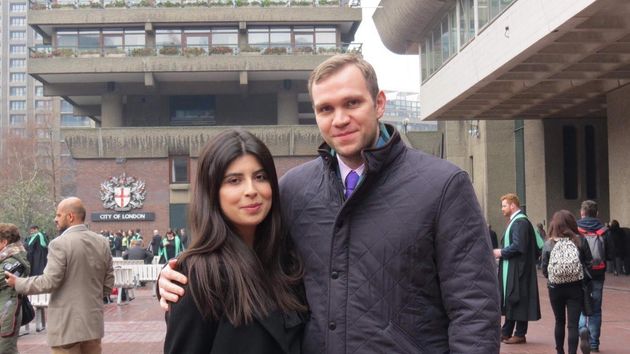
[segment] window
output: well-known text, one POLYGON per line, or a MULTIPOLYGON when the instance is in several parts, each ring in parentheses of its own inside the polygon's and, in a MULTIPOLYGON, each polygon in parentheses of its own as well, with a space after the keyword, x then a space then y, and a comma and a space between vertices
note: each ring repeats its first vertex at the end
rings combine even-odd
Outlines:
POLYGON ((182 43, 182 33, 181 29, 160 29, 156 31, 156 45, 158 48, 165 47, 180 47, 182 43))
POLYGON ((14 12, 18 13, 22 12, 26 12, 26 4, 24 3, 11 3, 10 6, 10 12, 14 12))
POLYGON ((26 24, 26 17, 22 16, 20 16, 12 17, 14 16, 10 17, 10 26, 25 26, 26 24))
POLYGON ((26 136, 26 129, 22 128, 12 128, 10 131, 10 132, 12 135, 25 138, 26 136))
POLYGON ((48 125, 49 119, 49 114, 36 114, 35 116, 36 124, 39 126, 44 126, 48 125))
POLYGON ((55 37, 56 47, 59 48, 69 47, 70 48, 76 48, 78 45, 78 33, 75 29, 75 31, 58 31, 55 37))
POLYGON ((186 156, 175 156, 171 158, 171 174, 170 183, 189 183, 189 176, 188 172, 189 168, 189 158, 186 156))
POLYGON ((64 127, 85 127, 90 126, 90 118, 88 117, 80 116, 76 116, 72 114, 62 114, 61 117, 61 126, 64 127))
POLYGON ((9 95, 12 96, 26 96, 26 87, 22 86, 19 86, 15 87, 10 87, 10 90, 9 95))
POLYGON ((78 47, 82 49, 95 49, 100 48, 100 35, 99 30, 80 30, 78 36, 78 47))
POLYGON ((10 53, 13 54, 22 54, 26 53, 26 46, 24 45, 10 45, 10 53))
POLYGON ((73 111, 73 106, 68 102, 64 100, 61 100, 60 111, 63 113, 72 113, 73 111))
POLYGON ((35 100, 35 109, 38 109, 49 110, 51 106, 51 101, 49 100, 35 100))
POLYGON ((462 47, 475 37, 475 33, 474 10, 474 0, 459 0, 459 7, 460 21, 459 25, 460 37, 460 41, 459 46, 462 47))
POLYGON ((10 59, 10 68, 21 68, 26 67, 26 59, 10 59))
POLYGON ((213 46, 223 46, 235 48, 238 47, 238 30, 235 28, 213 28, 212 33, 211 42, 213 46))
POLYGON ((26 116, 23 114, 11 114, 9 118, 9 125, 12 126, 20 126, 24 125, 26 120, 26 116))
POLYGON ((26 74, 21 72, 17 72, 19 73, 10 73, 10 82, 24 82, 26 79, 26 74))
POLYGON ((10 39, 14 40, 17 39, 24 39, 26 36, 26 31, 10 31, 10 39))
POLYGON ((577 156, 577 139, 576 128, 572 126, 563 126, 562 130, 563 144, 563 171, 564 193, 564 198, 570 200, 577 199, 578 195, 577 156))
POLYGON ((44 90, 43 86, 37 86, 34 88, 35 92, 35 96, 39 97, 43 97, 44 95, 44 90))
POLYGON ((26 108, 26 101, 22 100, 14 100, 10 101, 10 109, 13 110, 25 110, 26 108))
POLYGON ((172 96, 170 99, 170 119, 171 125, 212 125, 216 124, 215 117, 215 96, 172 96))
POLYGON ((315 27, 315 40, 318 48, 333 48, 337 46, 336 30, 335 27, 315 27))

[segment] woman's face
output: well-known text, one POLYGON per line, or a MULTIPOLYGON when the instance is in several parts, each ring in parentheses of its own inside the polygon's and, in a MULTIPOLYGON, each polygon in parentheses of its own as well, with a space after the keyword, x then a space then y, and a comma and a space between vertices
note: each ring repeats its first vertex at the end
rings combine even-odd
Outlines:
POLYGON ((267 175, 262 166, 252 154, 246 154, 232 161, 227 168, 220 187, 219 192, 220 207, 224 215, 236 229, 240 236, 249 238, 254 236, 257 225, 263 221, 271 209, 272 201, 272 189, 267 175))

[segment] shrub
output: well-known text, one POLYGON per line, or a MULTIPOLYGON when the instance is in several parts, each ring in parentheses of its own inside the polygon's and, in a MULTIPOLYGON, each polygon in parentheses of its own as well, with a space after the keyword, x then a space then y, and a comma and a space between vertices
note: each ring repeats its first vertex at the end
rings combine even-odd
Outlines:
POLYGON ((260 48, 255 47, 247 45, 246 47, 240 48, 240 52, 254 53, 258 52, 258 53, 260 52, 260 48))
POLYGON ((291 2, 291 6, 311 6, 313 5, 313 1, 311 0, 292 0, 291 2))
POLYGON ((138 57, 150 56, 154 55, 154 50, 151 48, 136 48, 131 51, 131 56, 138 57))
POLYGON ((105 5, 105 7, 112 7, 119 8, 126 7, 126 4, 124 0, 117 0, 115 1, 114 1, 105 5))
POLYGON ((32 51, 30 54, 30 58, 47 58, 51 56, 51 54, 43 51, 32 51))
POLYGON ((283 47, 271 47, 265 49, 262 54, 267 55, 278 55, 287 54, 287 48, 283 47))
POLYGON ((299 53, 310 54, 314 52, 313 47, 297 47, 292 51, 295 53, 299 53))
POLYGON ((175 47, 164 47, 159 50, 159 54, 162 55, 169 55, 167 56, 177 55, 180 53, 179 48, 175 47))
POLYGON ((220 55, 223 54, 231 54, 233 53, 233 49, 230 47, 220 46, 216 46, 218 47, 212 47, 210 50, 210 54, 220 55))
MULTIPOLYGON (((204 55, 206 54, 206 50, 202 48, 196 47, 192 47, 188 48, 184 48, 183 50, 183 54, 188 57, 193 56, 197 56, 204 55)), ((168 55, 173 55, 171 54, 165 54, 168 55)), ((161 48, 164 49, 166 48, 161 48)))
POLYGON ((52 51, 52 56, 55 57, 72 57, 76 54, 75 53, 74 49, 68 48, 58 48, 52 51))
POLYGON ((159 7, 167 7, 165 8, 179 7, 179 5, 180 4, 169 1, 165 1, 167 2, 161 2, 156 5, 159 7))

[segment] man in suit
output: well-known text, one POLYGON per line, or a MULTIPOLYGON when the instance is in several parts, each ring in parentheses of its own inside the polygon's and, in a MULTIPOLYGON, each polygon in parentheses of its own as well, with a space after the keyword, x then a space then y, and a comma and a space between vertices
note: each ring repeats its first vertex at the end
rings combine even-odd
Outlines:
POLYGON ((495 258, 500 259, 499 270, 499 279, 501 299, 501 307, 502 313, 505 317, 505 322, 502 328, 501 341, 506 344, 526 344, 526 335, 528 327, 528 321, 538 321, 541 317, 537 281, 536 264, 537 254, 537 245, 533 226, 520 208, 520 203, 517 194, 510 193, 501 197, 501 211, 509 222, 499 249, 494 249, 495 258))
POLYGON ((99 235, 87 229, 84 223, 86 211, 80 199, 73 197, 60 201, 56 212, 55 223, 61 235, 49 243, 48 263, 42 275, 25 278, 18 278, 5 271, 8 286, 14 287, 19 294, 51 293, 48 311, 49 320, 48 327, 48 341, 52 353, 101 353, 101 339, 104 335, 103 304, 103 296, 109 296, 114 283, 112 259, 108 241, 99 235))

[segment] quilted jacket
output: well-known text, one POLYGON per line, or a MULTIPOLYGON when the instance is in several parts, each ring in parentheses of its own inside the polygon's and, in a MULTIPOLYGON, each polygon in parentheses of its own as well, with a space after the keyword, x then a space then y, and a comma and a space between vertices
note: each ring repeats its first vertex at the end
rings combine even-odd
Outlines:
POLYGON ((320 157, 288 172, 281 180, 281 199, 284 219, 305 265, 305 287, 312 315, 305 331, 303 353, 499 353, 500 307, 496 268, 489 241, 488 230, 467 174, 446 161, 406 147, 398 134, 388 127, 392 137, 384 146, 363 150, 366 167, 364 178, 349 199, 344 200, 342 183, 338 175, 337 161, 327 144, 320 147, 320 157))

